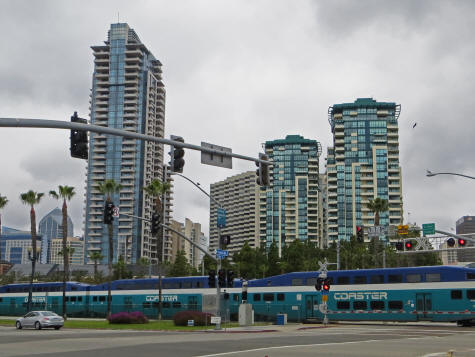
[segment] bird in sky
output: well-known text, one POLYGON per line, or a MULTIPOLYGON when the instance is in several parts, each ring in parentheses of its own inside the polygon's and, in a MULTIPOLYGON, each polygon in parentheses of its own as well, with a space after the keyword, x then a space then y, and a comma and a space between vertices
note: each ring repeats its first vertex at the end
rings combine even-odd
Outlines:
POLYGON ((412 128, 415 128, 417 124, 417 123, 418 122, 414 123, 412 128))

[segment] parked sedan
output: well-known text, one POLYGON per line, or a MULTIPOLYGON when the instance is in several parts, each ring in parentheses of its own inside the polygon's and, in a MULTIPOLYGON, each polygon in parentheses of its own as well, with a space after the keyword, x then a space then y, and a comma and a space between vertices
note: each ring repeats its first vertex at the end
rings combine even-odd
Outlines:
POLYGON ((64 319, 60 316, 53 312, 49 311, 32 311, 21 317, 16 320, 16 328, 19 329, 30 327, 33 327, 38 330, 49 327, 58 330, 64 325, 64 319))

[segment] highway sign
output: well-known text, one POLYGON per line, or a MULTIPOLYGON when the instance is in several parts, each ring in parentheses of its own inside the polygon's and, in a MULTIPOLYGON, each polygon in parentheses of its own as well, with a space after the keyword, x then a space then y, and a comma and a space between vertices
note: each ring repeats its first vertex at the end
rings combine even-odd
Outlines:
POLYGON ((119 207, 115 206, 113 208, 113 217, 119 217, 119 207))
POLYGON ((435 223, 429 223, 427 224, 422 224, 423 234, 424 236, 427 235, 435 234, 435 223))
POLYGON ((228 250, 224 250, 218 249, 216 251, 216 255, 217 259, 223 259, 229 255, 229 251, 228 250))
POLYGON ((217 227, 220 228, 225 228, 226 224, 226 210, 222 208, 217 208, 217 227))

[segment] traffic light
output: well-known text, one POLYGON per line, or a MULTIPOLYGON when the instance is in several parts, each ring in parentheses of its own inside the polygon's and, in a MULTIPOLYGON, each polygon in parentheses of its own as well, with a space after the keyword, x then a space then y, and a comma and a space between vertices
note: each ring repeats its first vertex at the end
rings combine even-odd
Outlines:
POLYGON ((231 288, 233 287, 234 277, 234 272, 232 270, 228 270, 227 273, 227 287, 231 288))
POLYGON ((226 273, 224 269, 220 269, 218 272, 218 284, 220 288, 222 288, 226 287, 226 273))
POLYGON ((159 214, 155 212, 152 216, 151 227, 151 231, 152 235, 156 235, 159 231, 160 227, 160 216, 159 214))
POLYGON ((404 249, 404 245, 403 242, 396 242, 395 244, 396 250, 401 251, 405 250, 404 249))
POLYGON ((215 288, 216 286, 216 274, 215 270, 210 270, 209 273, 208 282, 208 286, 211 288, 215 288))
POLYGON ((364 242, 364 231, 362 226, 356 226, 356 237, 358 242, 364 242))
POLYGON ((219 238, 221 238, 221 245, 224 246, 229 245, 231 241, 231 236, 229 235, 223 235, 219 238))
POLYGON ((459 247, 464 247, 466 244, 466 240, 462 238, 460 238, 459 237, 458 242, 459 247))
POLYGON ((108 201, 109 202, 106 202, 104 209, 104 221, 103 219, 104 224, 112 224, 114 218, 113 215, 114 204, 113 203, 108 201))
MULTIPOLYGON (((72 158, 88 159, 88 140, 87 131, 81 130, 71 129, 70 140, 70 153, 72 158)), ((71 122, 87 124, 87 120, 78 117, 75 111, 74 114, 71 118, 71 122)))
POLYGON ((406 240, 405 245, 406 250, 412 250, 413 246, 412 241, 407 241, 406 240))
POLYGON ((323 282, 322 289, 323 287, 323 290, 328 292, 330 290, 331 282, 329 278, 326 278, 323 282))
POLYGON ((448 247, 454 247, 455 245, 455 239, 453 238, 448 238, 446 242, 448 247))
POLYGON ((322 287, 323 281, 324 283, 324 278, 319 277, 318 276, 317 281, 315 285, 315 289, 318 291, 320 291, 322 287))
MULTIPOLYGON (((269 171, 269 165, 264 163, 258 162, 256 160, 256 166, 258 166, 258 168, 256 171, 256 183, 261 186, 269 186, 270 184, 269 171)), ((260 153, 259 154, 259 159, 268 161, 268 157, 266 154, 260 153)))
MULTIPOLYGON (((169 154, 171 159, 169 163, 171 168, 173 172, 182 173, 185 162, 183 158, 184 156, 184 149, 180 147, 170 146, 170 150, 169 154)), ((171 135, 171 140, 182 142, 184 143, 184 139, 182 137, 171 135)))

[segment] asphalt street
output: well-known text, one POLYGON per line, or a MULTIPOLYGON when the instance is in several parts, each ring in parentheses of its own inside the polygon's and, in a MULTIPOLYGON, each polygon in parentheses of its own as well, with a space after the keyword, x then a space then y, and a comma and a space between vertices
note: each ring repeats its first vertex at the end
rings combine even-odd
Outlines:
POLYGON ((58 331, 52 330, 16 330, 10 327, 0 327, 0 357, 19 356, 59 356, 85 357, 106 356, 122 357, 157 356, 210 356, 257 356, 261 357, 302 356, 382 356, 386 357, 423 356, 429 357, 446 356, 448 351, 453 350, 456 356, 475 356, 475 328, 461 328, 454 326, 407 326, 363 325, 331 325, 327 327, 302 325, 291 325, 282 327, 270 326, 267 331, 249 330, 229 330, 225 332, 181 332, 88 330, 66 329, 58 331))

